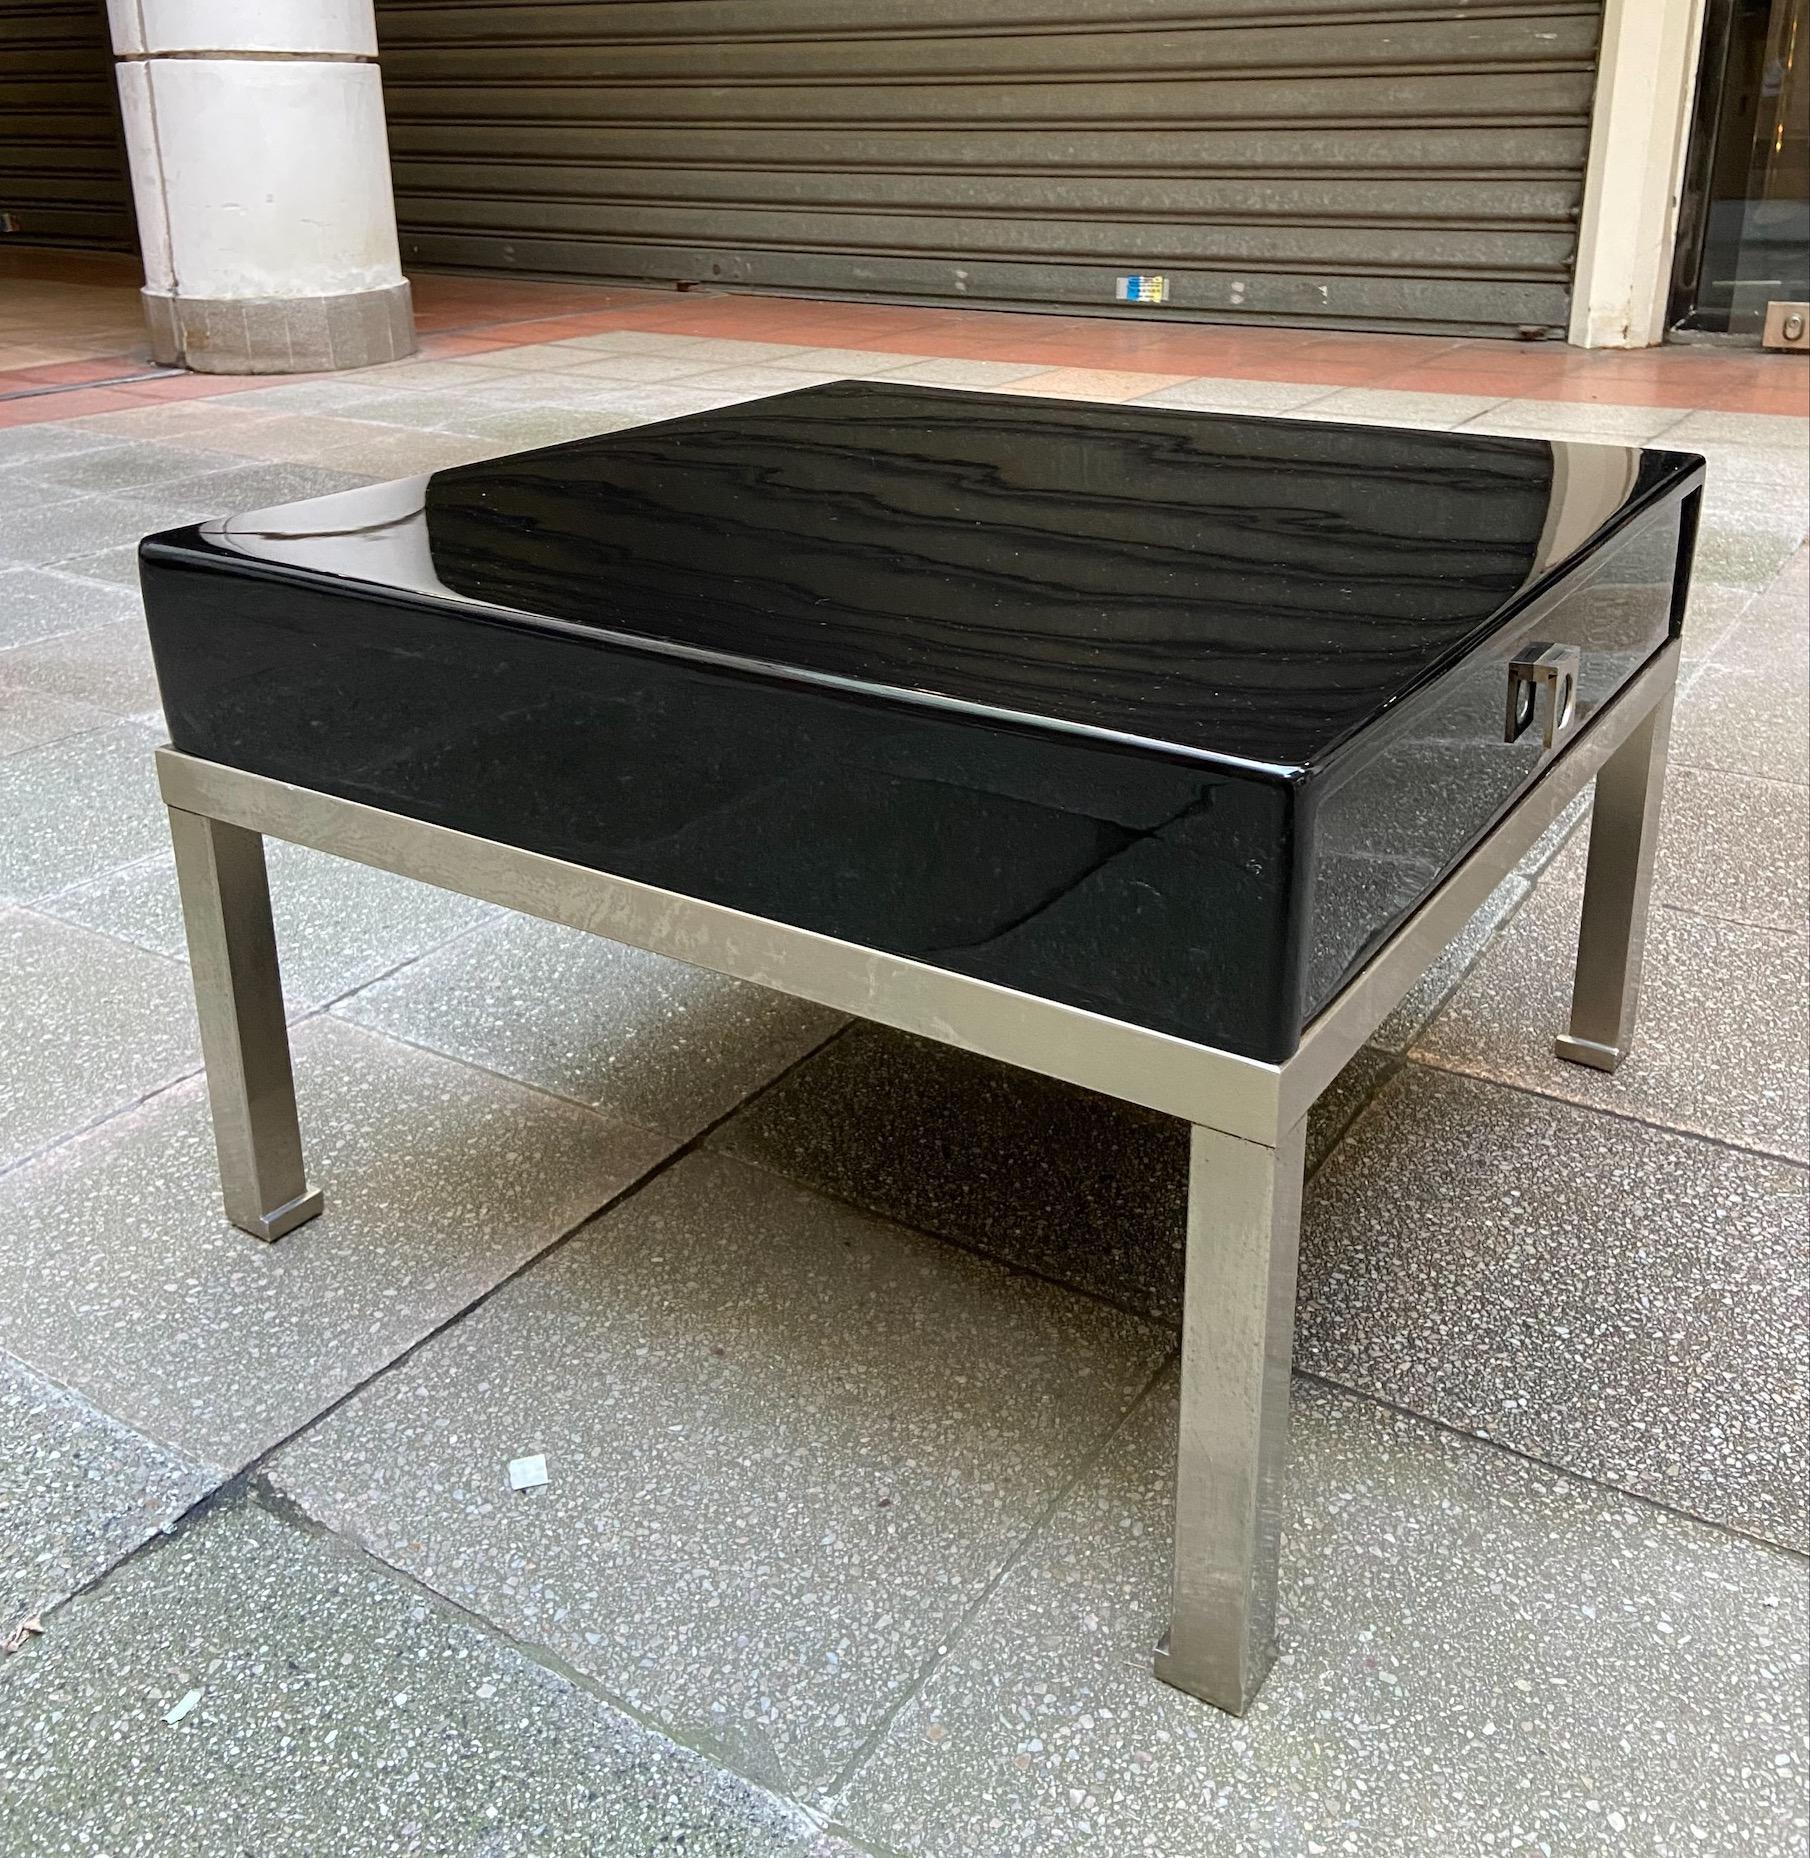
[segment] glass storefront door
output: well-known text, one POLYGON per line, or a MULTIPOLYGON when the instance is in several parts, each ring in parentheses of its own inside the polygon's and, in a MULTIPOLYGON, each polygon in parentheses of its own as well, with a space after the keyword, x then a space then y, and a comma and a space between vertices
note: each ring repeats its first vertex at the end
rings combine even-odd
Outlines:
POLYGON ((1810 300, 1810 88, 1805 79, 1810 58, 1809 0, 1710 0, 1680 221, 1669 322, 1675 333, 1759 338, 1770 302, 1810 300))

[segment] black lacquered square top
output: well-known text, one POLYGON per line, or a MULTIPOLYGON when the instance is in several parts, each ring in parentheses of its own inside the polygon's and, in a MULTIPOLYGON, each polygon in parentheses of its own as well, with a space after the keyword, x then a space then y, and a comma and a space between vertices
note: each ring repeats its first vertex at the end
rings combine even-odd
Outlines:
POLYGON ((833 384, 467 467, 202 530, 215 546, 360 582, 588 629, 787 677, 949 704, 1290 769, 1312 765, 1494 629, 1700 465, 1686 455, 1516 439, 1112 406, 861 382, 833 384))

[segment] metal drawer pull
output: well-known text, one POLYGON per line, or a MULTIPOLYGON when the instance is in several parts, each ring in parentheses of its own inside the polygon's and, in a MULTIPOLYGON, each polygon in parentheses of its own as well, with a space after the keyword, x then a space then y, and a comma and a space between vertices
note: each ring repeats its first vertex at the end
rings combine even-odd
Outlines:
POLYGON ((1580 654, 1576 647, 1536 641, 1523 647, 1509 663, 1505 741, 1516 742, 1532 724, 1537 710, 1543 709, 1542 747, 1550 750, 1570 731, 1577 719, 1580 654), (1539 699, 1542 689, 1547 693, 1543 707, 1539 699))

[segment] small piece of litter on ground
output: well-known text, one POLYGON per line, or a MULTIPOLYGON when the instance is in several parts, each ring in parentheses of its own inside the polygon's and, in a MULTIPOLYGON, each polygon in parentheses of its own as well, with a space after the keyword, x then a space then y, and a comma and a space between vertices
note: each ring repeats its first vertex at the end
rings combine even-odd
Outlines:
POLYGON ((164 1716, 165 1723, 172 1726, 181 1723, 201 1700, 202 1691, 197 1688, 187 1692, 164 1716))
POLYGON ((546 1459, 541 1453, 512 1460, 507 1468, 511 1490, 522 1491, 543 1486, 549 1482, 546 1459))
POLYGON ((43 1629, 40 1618, 35 1615, 20 1620, 15 1627, 0 1640, 0 1651, 9 1655, 23 1648, 31 1636, 42 1635, 43 1629))

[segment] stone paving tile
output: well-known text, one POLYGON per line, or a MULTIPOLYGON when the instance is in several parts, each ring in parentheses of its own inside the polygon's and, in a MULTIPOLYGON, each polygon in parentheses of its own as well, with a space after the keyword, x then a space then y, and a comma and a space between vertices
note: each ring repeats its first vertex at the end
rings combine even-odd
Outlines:
POLYGON ((346 1548, 247 1506, 216 1512, 78 1599, 8 1666, 0 1683, 0 1808, 12 1852, 103 1851, 115 1858, 244 1853, 263 1858, 389 1858, 402 1853, 464 1858, 638 1858, 664 1852, 698 1858, 802 1858, 811 1834, 804 1815, 723 1774, 401 1585, 346 1548), (192 1688, 201 1696, 177 1726, 164 1718, 192 1688))
POLYGON ((163 732, 134 723, 71 737, 0 759, 0 901, 30 901, 157 853, 168 844, 167 822, 155 785, 152 753, 163 732))
POLYGON ((38 512, 73 501, 84 493, 70 487, 44 481, 36 471, 16 470, 0 474, 0 527, 9 524, 16 518, 33 516, 38 512))
POLYGON ((1737 522, 1713 515, 1700 529, 1692 571, 1713 584, 1766 588, 1776 580, 1802 543, 1803 531, 1797 520, 1788 518, 1737 522))
POLYGON ((1044 370, 1040 364, 980 360, 933 359, 912 362, 887 371, 885 378, 913 384, 964 389, 984 389, 1004 387, 1044 370))
MULTIPOLYGON (((0 757, 115 724, 117 717, 93 706, 46 695, 0 682, 0 757)), ((0 656, 0 671, 4 670, 4 658, 0 656)))
POLYGON ((1805 441, 1805 421, 1799 417, 1729 413, 1702 410, 1689 412, 1658 435, 1666 448, 1689 450, 1712 444, 1764 449, 1773 448, 1802 457, 1805 441))
POLYGON ((556 408, 518 408, 481 414, 461 422, 460 428, 500 451, 531 449, 630 427, 644 421, 632 416, 592 410, 581 412, 562 411, 556 408))
POLYGON ((1345 388, 1309 403, 1309 417, 1451 430, 1498 404, 1495 397, 1463 394, 1419 393, 1383 389, 1345 388))
POLYGON ((130 589, 51 570, 26 567, 0 568, 0 677, 4 674, 11 650, 63 633, 89 629, 104 623, 141 619, 142 609, 135 585, 130 589))
POLYGON ((1731 668, 1764 672, 1801 688, 1810 674, 1810 556, 1800 550, 1775 582, 1751 603, 1716 652, 1714 661, 1731 668))
MULTIPOLYGON (((859 1023, 712 1135, 710 1144, 876 1213, 949 1239, 1171 1325, 1179 1322, 1189 1143, 1183 1122, 1060 1082, 867 1023, 859 1023)), ((1308 1125, 1308 1165, 1318 1165, 1392 1065, 1389 1054, 1366 1050, 1324 1094, 1308 1125)))
POLYGON ((1544 872, 1559 855, 1589 815, 1593 792, 1586 790, 1578 795, 1531 847, 1516 866, 1514 875, 1530 882, 1544 872))
POLYGON ((655 354, 613 352, 575 346, 570 349, 567 362, 559 364, 558 371, 595 381, 611 380, 635 385, 698 377, 717 370, 717 364, 679 351, 655 354))
POLYGON ((703 354, 707 364, 726 365, 743 361, 757 362, 776 352, 799 352, 796 346, 721 340, 694 336, 622 329, 564 338, 554 345, 561 348, 587 350, 600 354, 703 354))
MULTIPOLYGON (((1810 913, 1810 789, 1782 781, 1676 766, 1668 770, 1651 898, 1658 905, 1724 921, 1801 933, 1810 913)), ((1550 890, 1570 898, 1573 909, 1581 907, 1591 835, 1587 825, 1553 862, 1542 880, 1550 890)))
POLYGON ((744 366, 692 373, 683 384, 685 388, 715 396, 733 396, 738 400, 798 392, 808 387, 838 379, 833 372, 808 372, 786 366, 744 366))
POLYGON ((1323 386, 1260 380, 1202 377, 1138 396, 1138 404, 1196 410, 1248 411, 1254 413, 1283 412, 1304 408, 1309 402, 1326 398, 1328 390, 1323 386))
POLYGON ((1810 1050, 1804 982, 1810 953, 1805 935, 1715 920, 1660 906, 1650 912, 1638 1026, 1630 1055, 1612 1076, 1556 1059, 1552 1042, 1567 1024, 1574 968, 1579 896, 1571 883, 1548 876, 1414 1043, 1412 1054, 1433 1064, 1797 1160, 1807 1159, 1805 1080, 1810 1050))
MULTIPOLYGON (((266 855, 286 1003, 292 1015, 336 999, 497 916, 496 907, 296 845, 267 840, 266 855)), ((155 858, 67 891, 40 906, 48 913, 147 949, 186 966, 186 946, 173 864, 168 858, 155 858)))
POLYGON ((1627 406, 1591 402, 1509 398, 1466 420, 1463 431, 1569 438, 1628 445, 1648 444, 1678 423, 1678 408, 1627 406))
POLYGON ((60 561, 53 572, 128 590, 132 597, 135 611, 142 611, 142 602, 139 597, 139 563, 136 543, 128 543, 60 561))
POLYGON ((681 1140, 688 1139, 835 1031, 844 1018, 830 1010, 574 930, 512 915, 360 993, 339 1010, 354 1021, 525 1081, 681 1140))
POLYGON ((110 442, 104 432, 51 422, 9 429, 0 433, 0 470, 29 465, 33 462, 101 449, 110 442))
POLYGON ((760 356, 742 358, 755 365, 769 365, 781 369, 795 369, 832 378, 878 375, 926 359, 915 354, 828 347, 796 349, 774 346, 760 356))
POLYGON ((272 1246, 234 1230, 223 1218, 202 1083, 199 1078, 0 1179, 0 1346, 151 1436, 207 1462, 234 1469, 285 1436, 530 1258, 662 1157, 660 1140, 473 1070, 327 1019, 300 1028, 294 1055, 311 1179, 326 1192, 327 1212, 272 1246))
POLYGON ((1138 373, 1113 369, 1091 369, 1080 367, 1060 367, 1029 376, 1013 385, 1013 393, 1097 402, 1120 402, 1138 399, 1148 402, 1157 393, 1187 386, 1186 377, 1158 372, 1138 373))
POLYGON ((1743 670, 1712 661, 1706 664, 1677 702, 1671 743, 1672 781, 1681 768, 1713 769, 1805 784, 1810 781, 1810 687, 1804 680, 1774 671, 1743 670))
POLYGON ((1810 1322, 1810 1216, 1803 1169, 1461 1077, 1409 1065, 1379 1092, 1357 1137, 1344 1143, 1317 1178, 1304 1221, 1296 1365, 1602 1482, 1636 1491, 1697 1515, 1810 1551, 1810 1385, 1802 1339, 1810 1322))
POLYGON ((190 519, 187 505, 175 497, 152 498, 140 491, 124 496, 84 495, 31 512, 15 512, 0 529, 0 557, 17 563, 43 565, 137 540, 147 533, 171 527, 190 519))
POLYGON ((146 1439, 12 1361, 0 1355, 0 1577, 0 1638, 20 1619, 35 1616, 94 1579, 201 1498, 217 1481, 216 1474, 146 1439))
POLYGON ((865 1208, 1173 1324, 1179 1320, 1188 1158, 1187 1125, 1172 1118, 870 1023, 859 1023, 711 1136, 711 1145, 865 1208))
POLYGON ((115 717, 160 716, 160 697, 143 620, 135 617, 116 623, 68 632, 0 654, 0 686, 18 686, 110 711, 115 717))
POLYGON ((682 1161, 287 1449, 271 1465, 277 1486, 308 1513, 523 1641, 542 1644, 635 1709, 765 1785, 806 1798, 848 1762, 1092 1449, 1116 1427, 1169 1350, 1167 1337, 1147 1324, 808 1194, 758 1169, 705 1153, 682 1161), (530 1493, 508 1492, 506 1463, 534 1451, 547 1455, 550 1483, 530 1493))
POLYGON ((1305 1172, 1311 1178, 1335 1150, 1400 1061, 1395 1054, 1369 1044, 1359 1050, 1317 1100, 1308 1123, 1305 1148, 1305 1172))
POLYGON ((207 495, 217 514, 238 514, 343 492, 375 481, 366 473, 304 464, 260 463, 239 460, 231 471, 210 474, 206 482, 207 495))
POLYGON ((172 446, 154 441, 137 441, 99 451, 79 453, 69 458, 47 460, 37 467, 35 474, 43 484, 67 486, 71 492, 97 492, 130 495, 139 490, 157 491, 170 484, 242 463, 234 454, 172 446))
POLYGON ((1681 645, 1681 692, 1689 687, 1691 667, 1712 658, 1757 596, 1753 587, 1717 585, 1694 576, 1688 596, 1681 645))
POLYGON ((1421 1029, 1454 990, 1531 889, 1527 878, 1512 873, 1493 891, 1456 940, 1432 966, 1371 1037, 1371 1044, 1383 1051, 1398 1054, 1405 1052, 1421 1029))
POLYGON ((475 403, 467 393, 398 389, 344 402, 335 411, 336 418, 363 424, 419 430, 461 431, 461 420, 470 414, 475 403))
POLYGON ((0 1063, 0 1169, 4 1169, 197 1069, 200 1056, 186 975, 172 964, 23 909, 0 913, 0 1026, 4 1026, 4 1061, 0 1063))
POLYGON ((1242 1722, 1203 1706, 1155 1681, 1148 1664, 1168 1600, 1174 1401, 1153 1397, 994 1593, 834 1808, 834 1824, 905 1858, 1128 1857, 1300 1858, 1316 1852, 1440 1858, 1489 1852, 1638 1852, 1652 1858, 1722 1858, 1802 1849, 1807 1585, 1800 1563, 1356 1401, 1298 1384, 1282 1568, 1282 1661, 1242 1722))
MULTIPOLYGON (((1723 919, 1792 931, 1810 919, 1810 789, 1781 780, 1676 766, 1668 768, 1653 892, 1656 902, 1723 919)), ((1588 834, 1553 869, 1551 881, 1582 883, 1588 834)))

